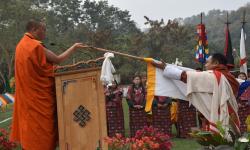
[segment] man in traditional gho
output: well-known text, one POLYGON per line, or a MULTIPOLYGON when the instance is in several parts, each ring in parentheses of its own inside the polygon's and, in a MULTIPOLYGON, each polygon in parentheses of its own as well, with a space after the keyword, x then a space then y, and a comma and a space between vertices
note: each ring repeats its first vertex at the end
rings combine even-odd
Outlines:
MULTIPOLYGON (((208 127, 210 131, 218 133, 218 130, 216 124, 218 121, 221 122, 224 128, 227 129, 228 125, 230 125, 236 134, 240 134, 239 127, 239 118, 237 113, 238 111, 238 106, 236 101, 236 97, 238 93, 239 84, 233 75, 229 71, 227 67, 227 60, 225 56, 219 53, 214 53, 216 54, 211 55, 207 61, 205 66, 207 70, 202 72, 192 71, 184 71, 179 68, 172 65, 167 65, 163 62, 159 63, 153 62, 151 63, 156 67, 163 69, 163 75, 167 78, 175 80, 180 80, 187 84, 187 92, 186 94, 187 100, 199 110, 209 122, 208 127)), ((227 135, 224 136, 227 138, 227 135)))

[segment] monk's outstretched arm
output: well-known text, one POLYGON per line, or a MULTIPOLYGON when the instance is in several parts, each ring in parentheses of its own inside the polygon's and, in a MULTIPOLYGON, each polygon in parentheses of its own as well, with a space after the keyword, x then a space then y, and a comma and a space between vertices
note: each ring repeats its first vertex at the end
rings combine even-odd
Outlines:
POLYGON ((46 57, 48 61, 55 64, 59 64, 65 60, 78 48, 84 48, 89 47, 81 43, 76 43, 73 45, 68 49, 61 54, 59 55, 57 55, 48 49, 45 49, 45 51, 46 57))

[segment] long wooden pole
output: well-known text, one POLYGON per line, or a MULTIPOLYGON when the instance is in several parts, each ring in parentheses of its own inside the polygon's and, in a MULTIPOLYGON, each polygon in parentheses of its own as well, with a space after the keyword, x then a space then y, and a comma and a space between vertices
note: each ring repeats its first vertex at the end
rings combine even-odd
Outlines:
MULTIPOLYGON (((91 46, 86 47, 88 48, 99 51, 104 52, 108 52, 123 56, 134 59, 143 61, 145 59, 142 57, 140 57, 127 54, 111 50, 103 49, 104 48, 99 48, 91 46)), ((94 62, 102 59, 106 59, 103 57, 101 57, 95 60, 83 61, 81 61, 77 63, 72 65, 58 66, 55 68, 58 69, 65 68, 74 67, 80 64, 84 63, 88 63, 93 61, 94 62)))
POLYGON ((85 61, 80 61, 75 64, 69 65, 60 66, 56 66, 56 70, 59 69, 63 68, 67 68, 74 67, 80 64, 88 64, 92 62, 96 62, 100 60, 105 59, 105 57, 101 57, 96 59, 85 61))
POLYGON ((127 54, 115 51, 105 49, 101 48, 93 47, 94 46, 89 46, 89 48, 99 51, 106 52, 108 52, 123 56, 130 58, 137 59, 138 60, 142 60, 143 62, 144 58, 142 57, 140 57, 127 54))

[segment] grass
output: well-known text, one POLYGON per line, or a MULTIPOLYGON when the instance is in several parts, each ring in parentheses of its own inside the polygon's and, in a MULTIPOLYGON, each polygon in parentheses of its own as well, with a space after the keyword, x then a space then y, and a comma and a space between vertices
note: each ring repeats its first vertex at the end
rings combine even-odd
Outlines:
MULTIPOLYGON (((171 139, 173 146, 172 150, 199 150, 201 147, 195 140, 191 139, 173 138, 171 138, 171 139)), ((125 136, 129 136, 129 119, 128 105, 127 105, 125 100, 123 100, 123 106, 125 122, 125 136)), ((12 117, 13 105, 8 105, 6 108, 5 112, 0 112, 0 122, 8 118, 12 117)), ((9 129, 9 127, 11 123, 12 120, 9 120, 3 123, 0 123, 0 128, 9 129)), ((176 134, 176 131, 174 127, 173 128, 172 130, 173 134, 176 134)), ((20 147, 15 150, 21 150, 21 148, 20 147)), ((57 150, 59 150, 58 148, 57 150)))
POLYGON ((172 138, 171 140, 173 144, 173 146, 172 150, 197 150, 201 149, 201 147, 197 142, 192 139, 186 139, 176 138, 172 138))
MULTIPOLYGON (((0 122, 8 118, 12 117, 13 107, 13 105, 11 104, 9 105, 8 105, 4 108, 2 110, 4 109, 5 111, 0 112, 0 122)), ((4 128, 4 129, 8 130, 11 123, 12 119, 8 120, 6 122, 0 123, 0 128, 4 128)))
POLYGON ((125 99, 123 101, 123 106, 124 116, 124 120, 125 132, 125 136, 128 137, 130 132, 129 125, 129 115, 128 106, 125 99))

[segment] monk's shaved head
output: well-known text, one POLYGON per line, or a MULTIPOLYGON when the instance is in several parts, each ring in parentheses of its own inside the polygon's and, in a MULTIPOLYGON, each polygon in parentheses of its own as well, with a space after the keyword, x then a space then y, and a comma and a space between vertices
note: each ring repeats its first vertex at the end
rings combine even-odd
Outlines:
POLYGON ((31 21, 30 19, 26 25, 26 30, 27 32, 31 32, 32 30, 37 29, 43 26, 45 26, 45 25, 42 20, 31 19, 31 21))

